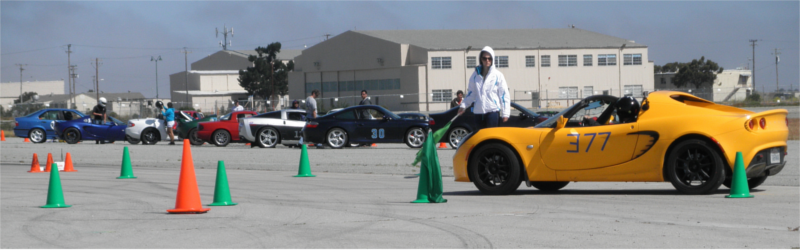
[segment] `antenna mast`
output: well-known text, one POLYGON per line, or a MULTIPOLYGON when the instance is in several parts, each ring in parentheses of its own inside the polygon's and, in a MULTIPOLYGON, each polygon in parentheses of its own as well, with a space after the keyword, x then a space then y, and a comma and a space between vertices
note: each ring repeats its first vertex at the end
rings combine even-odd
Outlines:
MULTIPOLYGON (((232 45, 230 40, 229 42, 227 38, 229 33, 233 38, 233 30, 232 26, 229 30, 224 24, 223 29, 224 42, 220 40, 219 44, 222 48, 223 46, 223 50, 227 50, 227 47, 232 45)), ((219 33, 218 28, 215 28, 216 36, 217 37, 218 37, 220 32, 219 33)))

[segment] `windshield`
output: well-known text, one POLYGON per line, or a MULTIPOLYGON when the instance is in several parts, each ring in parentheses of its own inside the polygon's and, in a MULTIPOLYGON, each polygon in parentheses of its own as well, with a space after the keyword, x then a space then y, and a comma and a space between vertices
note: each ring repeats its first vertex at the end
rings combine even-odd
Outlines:
POLYGON ((124 124, 123 122, 115 118, 108 116, 108 119, 113 122, 117 124, 124 124))
POLYGON ((540 115, 522 106, 516 105, 512 107, 515 108, 516 108, 522 111, 528 115, 533 115, 535 117, 541 116, 540 115))
POLYGON ((221 117, 220 116, 220 120, 229 120, 232 113, 229 113, 225 115, 221 117))
POLYGON ((565 109, 546 120, 533 127, 538 128, 546 128, 553 127, 553 124, 557 123, 559 117, 560 117, 567 111, 571 109, 577 105, 581 105, 578 103, 574 105, 566 109, 565 109))

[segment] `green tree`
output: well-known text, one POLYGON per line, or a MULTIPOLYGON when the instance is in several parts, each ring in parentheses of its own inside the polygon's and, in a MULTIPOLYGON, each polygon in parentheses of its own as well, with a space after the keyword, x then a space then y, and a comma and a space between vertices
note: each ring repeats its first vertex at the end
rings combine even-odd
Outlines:
POLYGON ((712 85, 717 73, 721 73, 724 69, 714 62, 701 57, 699 60, 696 59, 689 63, 682 63, 677 65, 678 71, 673 79, 673 82, 676 87, 682 87, 692 83, 698 89, 705 85, 712 85))
POLYGON ((294 67, 293 60, 286 64, 277 59, 277 55, 280 51, 282 45, 278 42, 269 44, 267 47, 257 47, 255 50, 258 55, 249 55, 248 60, 253 63, 253 66, 239 72, 239 84, 250 94, 262 98, 271 97, 273 93, 281 95, 288 93, 288 72, 293 71, 294 67))
MULTIPOLYGON (((33 99, 33 95, 34 96, 38 94, 35 92, 24 92, 22 95, 22 101, 23 103, 33 99)), ((18 104, 16 103, 20 103, 20 99, 18 98, 14 100, 13 103, 18 104)))

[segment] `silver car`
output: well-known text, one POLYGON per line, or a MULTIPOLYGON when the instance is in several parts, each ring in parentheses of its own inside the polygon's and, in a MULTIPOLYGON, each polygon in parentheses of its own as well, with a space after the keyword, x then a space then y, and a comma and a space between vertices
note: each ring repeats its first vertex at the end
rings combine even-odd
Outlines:
POLYGON ((275 147, 278 143, 288 146, 297 146, 300 142, 301 131, 305 125, 305 111, 297 109, 284 109, 284 110, 269 112, 246 118, 239 119, 239 135, 242 140, 250 142, 259 147, 275 147))

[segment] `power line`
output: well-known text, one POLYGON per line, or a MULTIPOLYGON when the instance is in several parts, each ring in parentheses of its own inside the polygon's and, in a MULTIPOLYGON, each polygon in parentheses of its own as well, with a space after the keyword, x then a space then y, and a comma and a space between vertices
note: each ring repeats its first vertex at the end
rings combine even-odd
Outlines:
POLYGON ((55 46, 57 47, 53 47, 38 49, 23 51, 14 52, 4 53, 0 54, 1 55, 8 55, 24 53, 33 52, 44 50, 52 49, 62 47, 60 46, 55 46))

